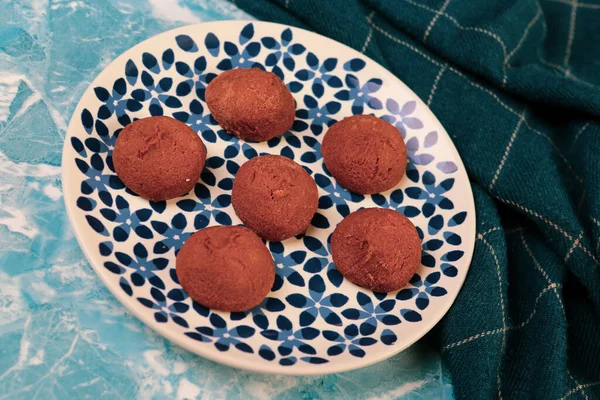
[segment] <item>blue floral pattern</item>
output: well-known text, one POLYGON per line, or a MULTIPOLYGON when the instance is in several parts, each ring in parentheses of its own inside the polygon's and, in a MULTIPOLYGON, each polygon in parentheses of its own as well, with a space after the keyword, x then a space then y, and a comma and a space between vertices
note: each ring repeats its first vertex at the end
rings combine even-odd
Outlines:
POLYGON ((320 275, 315 275, 309 279, 309 297, 298 293, 292 294, 286 297, 286 301, 292 306, 298 308, 303 309, 299 317, 299 322, 300 326, 306 326, 310 325, 316 320, 319 315, 327 323, 331 325, 342 326, 342 321, 335 309, 342 307, 348 302, 348 297, 341 293, 336 293, 323 297, 326 287, 325 282, 320 275))
POLYGON ((421 311, 428 307, 430 300, 430 296, 439 297, 446 295, 447 293, 446 289, 440 286, 436 286, 441 276, 440 272, 433 272, 425 278, 424 282, 418 274, 414 275, 410 282, 413 287, 404 289, 398 292, 396 298, 403 301, 415 298, 416 305, 421 311))
POLYGON ((171 318, 173 322, 185 328, 188 328, 188 324, 186 320, 179 315, 186 313, 189 309, 189 305, 179 301, 173 301, 171 305, 167 305, 167 298, 162 291, 153 286, 150 290, 151 299, 139 297, 138 300, 141 304, 148 308, 154 310, 154 319, 159 323, 166 323, 171 318))
POLYGON ((235 68, 245 68, 258 67, 262 68, 261 64, 253 60, 261 50, 261 45, 257 42, 249 42, 254 36, 254 29, 252 24, 248 24, 240 33, 239 38, 239 46, 234 43, 226 41, 223 46, 228 58, 225 58, 217 64, 217 69, 224 71, 235 68))
POLYGON ((422 187, 409 187, 405 189, 405 194, 412 199, 423 201, 421 211, 425 217, 431 217, 435 212, 437 207, 446 210, 452 210, 454 206, 453 202, 444 195, 453 188, 454 182, 454 178, 448 178, 436 185, 436 178, 431 172, 427 171, 422 176, 422 187))
POLYGON ((306 48, 300 43, 293 43, 293 32, 289 27, 288 29, 283 30, 280 36, 280 41, 272 37, 263 37, 261 40, 263 46, 267 49, 273 51, 265 58, 265 65, 268 67, 272 67, 272 71, 284 81, 284 74, 281 68, 278 64, 281 62, 287 71, 294 71, 296 63, 294 58, 305 52, 306 48))
POLYGON ((419 129, 423 128, 423 123, 417 118, 411 115, 416 111, 416 101, 410 101, 406 103, 401 107, 399 105, 394 99, 388 99, 386 102, 386 108, 391 114, 382 116, 383 119, 392 124, 401 132, 404 138, 406 138, 406 133, 407 129, 419 129))
POLYGON ((119 251, 115 252, 116 263, 108 261, 103 265, 110 271, 118 274, 122 274, 129 270, 131 271, 131 283, 136 286, 144 286, 147 280, 153 286, 159 289, 165 289, 165 285, 162 279, 155 273, 165 269, 169 263, 168 259, 160 257, 149 260, 149 254, 145 247, 140 243, 136 243, 133 249, 134 255, 133 257, 125 253, 119 251))
POLYGON ((339 112, 341 108, 341 103, 334 101, 330 101, 320 106, 317 99, 309 95, 305 95, 303 99, 305 108, 297 110, 295 117, 306 120, 310 120, 310 125, 306 122, 298 120, 295 122, 294 129, 297 131, 304 131, 309 125, 312 132, 315 136, 320 135, 326 127, 329 127, 338 121, 331 117, 339 112))
POLYGON ((319 198, 319 208, 326 210, 334 206, 341 216, 346 217, 350 212, 350 208, 348 202, 353 203, 360 203, 364 198, 364 196, 348 191, 336 182, 335 182, 327 176, 320 174, 316 174, 314 177, 316 184, 328 194, 319 198))
POLYGON ((364 347, 370 346, 377 343, 377 339, 370 337, 360 337, 358 327, 354 324, 350 324, 343 330, 343 335, 335 331, 327 330, 323 331, 323 335, 326 339, 336 343, 327 349, 327 354, 330 356, 335 356, 341 354, 347 349, 352 356, 361 358, 365 356, 366 354, 364 347))
POLYGON ((376 97, 372 95, 382 87, 382 81, 377 78, 373 78, 362 84, 356 76, 352 74, 347 74, 345 78, 345 83, 348 89, 342 89, 335 94, 335 98, 344 101, 352 100, 352 114, 362 114, 365 110, 365 105, 374 110, 378 110, 382 108, 382 102, 376 97))
POLYGON ((277 349, 281 356, 287 356, 291 354, 294 348, 305 354, 316 355, 316 350, 309 342, 320 335, 320 331, 318 329, 310 327, 306 327, 294 330, 294 326, 290 320, 282 315, 277 317, 276 323, 277 329, 268 329, 261 332, 262 336, 273 341, 279 342, 277 349))
MULTIPOLYGON (((161 73, 161 68, 155 56, 149 53, 143 53, 142 58, 142 63, 146 70, 143 70, 140 76, 142 84, 144 85, 144 89, 136 89, 132 91, 131 95, 137 102, 142 103, 149 100, 148 110, 151 116, 161 116, 165 113, 163 106, 174 109, 181 108, 182 104, 178 97, 173 96, 167 93, 173 88, 173 79, 169 77, 154 76, 161 73)), ((128 110, 134 112, 135 110, 128 110)))
POLYGON ((94 243, 93 265, 103 277, 152 318, 152 322, 180 333, 186 347, 212 358, 240 359, 248 365, 267 362, 288 369, 334 365, 336 370, 388 353, 419 329, 421 320, 431 322, 438 307, 445 307, 457 293, 465 273, 472 215, 463 198, 468 184, 461 163, 448 148, 450 142, 440 127, 430 123, 418 98, 377 73, 359 54, 344 50, 338 57, 305 42, 307 32, 257 23, 245 23, 228 33, 181 28, 168 44, 131 51, 118 68, 119 73, 100 78, 76 113, 77 132, 70 132, 65 148, 69 183, 75 190, 74 198, 66 192, 67 203, 94 243), (243 162, 262 154, 279 154, 299 162, 314 179, 319 189, 319 208, 306 235, 283 242, 266 243, 273 256, 276 275, 272 290, 260 305, 245 312, 225 313, 208 309, 192 301, 178 283, 174 260, 183 243, 197 230, 213 225, 235 225, 240 223, 231 206, 231 191, 235 175, 243 162), (152 115, 169 115, 187 124, 202 137, 209 153, 201 178, 190 193, 168 202, 147 202, 128 190, 115 174, 111 153, 120 131, 132 121, 152 115), (400 211, 415 223, 422 242, 422 266, 406 287, 394 294, 374 293, 347 282, 333 264, 329 240, 334 228, 347 214, 363 207, 384 207, 400 211), (351 193, 339 185, 322 162, 321 142, 327 128, 342 118, 357 113, 371 113, 395 125, 405 139, 408 154, 407 179, 391 191, 367 196, 351 193), (246 143, 222 130, 212 116, 205 102, 205 88, 222 70, 255 67, 273 71, 285 81, 297 103, 296 119, 289 132, 264 144, 246 143))
MULTIPOLYGON (((127 240, 132 230, 141 238, 148 239, 153 239, 153 232, 143 223, 148 221, 152 215, 152 210, 146 208, 140 209, 132 213, 129 207, 129 203, 121 195, 117 195, 115 202, 116 210, 112 208, 104 208, 99 211, 106 220, 118 223, 120 224, 113 229, 113 236, 116 242, 122 242, 127 240)), ((103 196, 102 199, 108 205, 112 205, 107 196, 103 196)))
POLYGON ((94 90, 97 98, 104 103, 98 110, 97 115, 99 119, 105 120, 111 117, 115 113, 120 122, 125 125, 129 121, 126 115, 126 110, 138 111, 142 109, 142 104, 138 101, 134 99, 124 99, 124 97, 127 92, 127 84, 125 78, 119 78, 114 83, 111 92, 102 87, 96 87, 94 90))
POLYGON ((182 122, 187 123, 195 131, 201 134, 202 138, 206 141, 211 143, 215 143, 217 138, 212 127, 218 124, 214 119, 211 114, 204 112, 204 107, 200 101, 196 100, 192 100, 189 107, 189 112, 177 112, 173 113, 173 118, 180 120, 182 122))
MULTIPOLYGON (((212 339, 209 339, 219 351, 223 352, 229 350, 230 346, 233 346, 242 352, 253 353, 253 349, 242 340, 253 336, 256 330, 252 327, 245 325, 240 325, 234 328, 228 329, 227 323, 222 317, 214 313, 210 315, 209 319, 211 326, 201 326, 196 328, 196 333, 202 337, 209 337, 212 339)), ((208 341, 204 339, 200 339, 200 341, 208 341)), ((192 338, 198 338, 196 337, 192 336, 192 338)))
POLYGON ((360 333, 363 335, 371 335, 377 330, 378 321, 386 325, 396 325, 402 322, 397 316, 389 313, 395 308, 396 303, 394 299, 386 299, 380 302, 375 306, 371 297, 360 291, 357 295, 357 301, 361 309, 353 308, 347 308, 342 313, 345 317, 351 320, 363 320, 360 326, 360 333))

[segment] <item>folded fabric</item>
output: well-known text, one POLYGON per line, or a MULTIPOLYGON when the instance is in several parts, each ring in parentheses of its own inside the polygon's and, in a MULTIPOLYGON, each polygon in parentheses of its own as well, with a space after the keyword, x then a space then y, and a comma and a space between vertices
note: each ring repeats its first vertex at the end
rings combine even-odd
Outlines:
POLYGON ((457 398, 552 399, 600 398, 600 187, 600 24, 600 5, 572 0, 471 1, 447 0, 235 0, 237 5, 257 18, 310 29, 353 47, 385 66, 409 86, 426 102, 448 131, 464 161, 473 186, 477 212, 477 241, 469 275, 455 304, 437 328, 445 367, 450 371, 457 398))

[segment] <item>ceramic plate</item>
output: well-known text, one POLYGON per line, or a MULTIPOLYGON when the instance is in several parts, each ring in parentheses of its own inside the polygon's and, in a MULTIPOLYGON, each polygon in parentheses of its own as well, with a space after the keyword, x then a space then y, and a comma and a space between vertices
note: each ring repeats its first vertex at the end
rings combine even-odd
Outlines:
POLYGON ((475 219, 473 197, 465 169, 447 133, 424 103, 405 85, 380 65, 342 44, 305 30, 264 22, 224 21, 188 26, 160 34, 132 48, 112 62, 91 84, 76 108, 69 127, 63 154, 63 185, 67 210, 79 243, 101 280, 130 311, 160 334, 192 352, 227 365, 262 372, 299 375, 331 373, 358 368, 386 359, 417 341, 439 321, 454 301, 468 272, 475 239, 475 219), (279 154, 293 159, 309 171, 319 187, 319 208, 305 236, 267 244, 275 260, 277 276, 271 292, 261 305, 243 314, 213 311, 193 302, 182 289, 175 273, 175 254, 192 233, 207 226, 241 224, 231 205, 231 184, 240 165, 259 154, 279 154), (154 115, 168 115, 188 124, 201 136, 209 151, 206 166, 193 192, 168 202, 149 202, 128 191, 115 174, 111 154, 118 132, 133 120, 154 115), (342 278, 332 262, 328 240, 336 225, 349 213, 365 206, 398 209, 413 221, 422 239, 422 264, 408 286, 397 292, 385 294, 365 290, 342 278), (364 113, 377 116, 396 126, 405 138, 410 158, 406 176, 396 188, 384 193, 367 196, 353 194, 340 187, 324 167, 319 145, 329 126, 347 116, 364 113), (205 102, 205 86, 223 70, 251 67, 263 68, 279 75, 293 93, 298 108, 292 130, 266 143, 247 143, 224 132, 211 116, 205 102))

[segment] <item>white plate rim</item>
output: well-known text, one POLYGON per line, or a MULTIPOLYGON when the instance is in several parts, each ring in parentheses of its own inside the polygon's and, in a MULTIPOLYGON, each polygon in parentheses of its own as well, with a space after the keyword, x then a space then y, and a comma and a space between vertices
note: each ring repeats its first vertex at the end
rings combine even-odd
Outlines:
POLYGON ((103 283, 125 308, 155 332, 179 346, 191 352, 221 364, 258 373, 294 376, 311 376, 338 373, 363 368, 385 360, 401 352, 422 338, 443 318, 454 303, 464 284, 472 260, 476 238, 476 215, 472 188, 462 159, 446 130, 426 104, 401 80, 374 60, 350 47, 327 37, 305 29, 272 22, 249 20, 220 20, 182 26, 153 36, 126 50, 106 66, 89 85, 82 95, 73 113, 66 133, 61 164, 61 177, 68 218, 78 243, 89 263, 103 283), (249 23, 267 25, 280 29, 291 28, 317 37, 326 46, 342 47, 357 57, 369 60, 378 73, 389 76, 394 79, 394 84, 399 84, 412 94, 419 107, 423 108, 438 132, 443 132, 449 139, 448 145, 458 167, 457 175, 465 181, 469 194, 467 211, 472 217, 467 220, 468 231, 472 232, 471 241, 464 246, 466 271, 456 281, 460 289, 447 296, 448 300, 438 310, 436 317, 427 320, 426 328, 420 328, 420 334, 408 340, 389 347, 387 352, 380 352, 364 361, 348 366, 333 364, 323 367, 325 371, 308 364, 303 368, 283 368, 277 364, 261 363, 250 364, 228 356, 224 353, 220 354, 204 351, 204 346, 193 346, 193 340, 182 340, 184 336, 154 322, 150 313, 143 313, 141 308, 132 306, 133 303, 119 287, 110 282, 107 277, 93 262, 92 250, 84 240, 83 224, 76 223, 76 206, 68 202, 66 194, 74 190, 67 176, 70 170, 63 167, 68 162, 66 149, 69 145, 70 133, 78 123, 77 117, 81 114, 83 100, 100 81, 105 70, 127 58, 129 52, 142 47, 149 42, 164 37, 173 37, 177 34, 196 27, 203 29, 223 27, 228 24, 244 25, 249 23))

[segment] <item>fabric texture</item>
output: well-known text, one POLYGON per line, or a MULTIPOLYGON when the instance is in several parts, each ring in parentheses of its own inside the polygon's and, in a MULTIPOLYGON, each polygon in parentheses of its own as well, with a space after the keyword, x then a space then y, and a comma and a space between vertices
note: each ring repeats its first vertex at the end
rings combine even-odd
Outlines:
POLYGON ((449 132, 466 166, 473 187, 477 212, 477 240, 471 268, 459 298, 435 331, 434 345, 438 345, 459 399, 600 399, 600 135, 600 2, 568 0, 332 0, 236 0, 237 5, 258 18, 306 28, 338 40, 376 60, 400 78, 426 102, 449 132))

